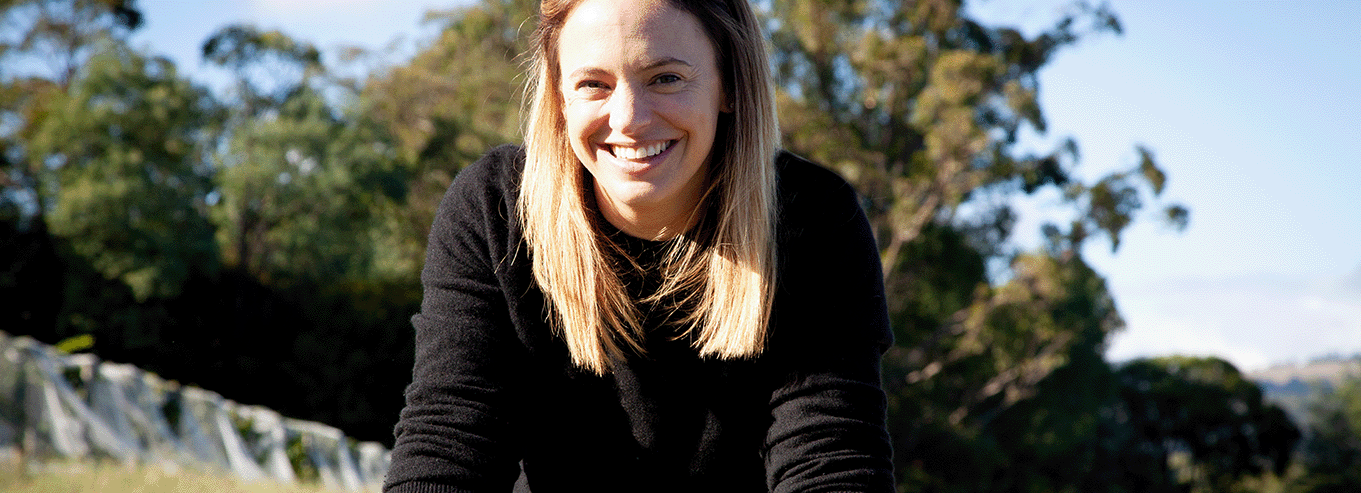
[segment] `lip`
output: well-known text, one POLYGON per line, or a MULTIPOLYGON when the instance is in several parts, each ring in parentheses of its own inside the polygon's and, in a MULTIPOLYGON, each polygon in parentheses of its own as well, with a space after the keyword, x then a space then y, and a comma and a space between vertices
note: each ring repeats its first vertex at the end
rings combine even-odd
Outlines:
POLYGON ((644 173, 666 160, 681 143, 681 139, 671 139, 666 149, 660 153, 638 160, 619 158, 608 149, 609 144, 601 144, 597 146, 597 154, 600 160, 606 160, 612 163, 626 174, 631 175, 636 175, 644 173))

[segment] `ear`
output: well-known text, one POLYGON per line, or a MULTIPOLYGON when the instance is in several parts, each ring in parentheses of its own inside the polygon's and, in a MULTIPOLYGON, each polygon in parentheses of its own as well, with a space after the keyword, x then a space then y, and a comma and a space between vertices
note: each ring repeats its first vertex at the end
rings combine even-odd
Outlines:
POLYGON ((733 113, 734 111, 731 102, 731 98, 725 95, 722 103, 720 106, 720 112, 725 113, 733 113))

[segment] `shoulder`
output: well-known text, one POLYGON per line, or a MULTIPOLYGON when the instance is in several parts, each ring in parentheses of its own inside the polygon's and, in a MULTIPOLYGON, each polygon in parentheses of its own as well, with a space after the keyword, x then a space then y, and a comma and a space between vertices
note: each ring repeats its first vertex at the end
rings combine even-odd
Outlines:
POLYGON ((837 327, 837 340, 852 346, 863 342, 881 352, 892 339, 888 326, 879 253, 872 229, 855 189, 837 173, 791 153, 781 152, 776 158, 780 207, 777 223, 777 291, 773 314, 771 346, 797 359, 825 351, 832 342, 826 337, 828 328, 837 327))
POLYGON ((441 199, 430 231, 429 248, 433 249, 442 245, 458 245, 450 251, 450 255, 477 254, 492 256, 505 249, 505 245, 513 242, 516 228, 513 220, 524 156, 520 146, 504 145, 492 149, 457 173, 441 199))
POLYGON ((491 149, 474 162, 458 172, 450 187, 450 193, 473 194, 480 192, 495 192, 499 195, 509 194, 513 197, 518 190, 525 160, 525 154, 522 146, 505 144, 491 149))
POLYGON ((806 189, 821 189, 825 191, 852 192, 851 187, 841 176, 819 164, 786 150, 782 150, 777 153, 775 161, 781 191, 795 192, 806 189))
POLYGON ((514 204, 518 198, 519 185, 524 165, 524 151, 519 145, 502 145, 491 149, 474 162, 459 170, 448 187, 440 203, 441 216, 463 216, 467 219, 471 216, 493 222, 502 222, 509 217, 508 212, 514 210, 514 204))
POLYGON ((776 157, 777 184, 781 222, 787 227, 799 227, 808 223, 830 221, 834 223, 860 220, 864 216, 858 195, 853 187, 837 173, 807 159, 790 152, 781 150, 776 157))
POLYGON ((777 157, 778 201, 777 238, 782 280, 815 279, 834 274, 840 275, 852 270, 874 277, 878 276, 878 253, 875 238, 857 192, 847 181, 834 172, 791 153, 783 152, 777 157))

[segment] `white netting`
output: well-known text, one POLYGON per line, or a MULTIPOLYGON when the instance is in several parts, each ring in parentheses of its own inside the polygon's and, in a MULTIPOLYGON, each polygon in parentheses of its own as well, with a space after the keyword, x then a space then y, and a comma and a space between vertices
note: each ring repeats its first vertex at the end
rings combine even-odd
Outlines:
POLYGON ((327 488, 348 491, 378 491, 391 456, 381 444, 370 442, 355 443, 338 429, 318 423, 287 419, 270 409, 236 404, 213 392, 167 382, 134 366, 102 362, 90 355, 64 355, 27 337, 12 337, 0 331, 0 453, 19 453, 33 461, 54 457, 70 459, 94 459, 228 472, 246 481, 267 480, 293 484, 304 478, 314 478, 327 488))
MULTIPOLYGON (((251 422, 251 432, 255 435, 254 446, 251 451, 263 466, 265 472, 269 477, 282 482, 292 483, 297 481, 297 476, 286 453, 287 435, 283 419, 279 414, 267 408, 242 406, 237 409, 237 414, 251 422)), ((365 445, 373 445, 386 452, 385 448, 378 444, 366 441, 365 445)))
POLYGON ((118 434, 128 437, 137 445, 143 462, 162 465, 178 465, 187 463, 192 460, 166 418, 165 412, 169 385, 158 377, 130 365, 109 363, 99 365, 90 386, 90 400, 96 414, 110 424, 118 434))

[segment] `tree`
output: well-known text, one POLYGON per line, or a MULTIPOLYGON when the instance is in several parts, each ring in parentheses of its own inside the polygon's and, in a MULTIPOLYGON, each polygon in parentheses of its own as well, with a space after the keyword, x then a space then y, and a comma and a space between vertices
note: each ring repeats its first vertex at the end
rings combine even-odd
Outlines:
POLYGON ((316 48, 276 31, 263 32, 249 26, 227 26, 204 42, 204 55, 209 61, 233 69, 238 79, 233 97, 240 102, 227 117, 220 139, 224 142, 216 159, 217 202, 213 208, 227 262, 239 266, 263 280, 274 282, 320 281, 382 277, 414 277, 414 266, 385 251, 396 245, 382 215, 399 209, 405 197, 405 183, 385 130, 338 107, 354 100, 329 79, 316 48))
POLYGON ((527 48, 528 30, 532 28, 539 2, 530 0, 489 0, 446 11, 427 12, 425 22, 443 26, 438 36, 408 63, 373 75, 364 85, 358 112, 392 133, 396 160, 407 170, 409 199, 405 207, 389 214, 396 222, 390 227, 402 233, 400 249, 415 266, 423 263, 425 244, 438 202, 456 173, 491 147, 520 140, 518 104, 524 66, 518 58, 527 48))
POLYGON ((1264 401, 1262 391, 1229 363, 1217 358, 1166 357, 1131 361, 1121 366, 1116 373, 1124 403, 1116 415, 1118 421, 1136 431, 1135 442, 1122 448, 1131 461, 1163 469, 1164 491, 1228 491, 1243 477, 1267 473, 1284 474, 1301 433, 1282 408, 1264 401))
MULTIPOLYGON (((6 23, 26 18, 30 31, 24 39, 62 39, 69 55, 61 59, 77 65, 48 74, 36 71, 2 81, 6 91, 20 96, 5 101, 3 133, 5 197, 20 207, 2 227, 6 270, 1 285, 5 301, 15 306, 15 324, 5 323, 6 329, 34 334, 50 342, 78 334, 96 334, 96 348, 112 356, 164 346, 177 324, 167 319, 166 301, 180 297, 196 277, 214 275, 218 262, 211 226, 205 218, 209 179, 203 143, 216 106, 207 92, 184 79, 168 60, 148 56, 128 47, 118 35, 129 12, 99 8, 124 6, 123 2, 16 2, 6 5, 6 23)), ((43 56, 48 52, 19 43, 7 53, 18 67, 35 67, 22 59, 43 56)))
POLYGON ((1318 391, 1307 402, 1306 434, 1301 449, 1302 473, 1290 481, 1288 491, 1292 493, 1336 493, 1356 491, 1361 487, 1361 470, 1357 466, 1361 461, 1361 377, 1354 376, 1342 382, 1332 392, 1318 391))
POLYGON ((3 254, 5 268, 0 271, 0 298, 14 302, 14 310, 3 310, 6 318, 0 324, 9 327, 37 327, 63 311, 63 298, 60 267, 82 262, 61 252, 66 251, 50 236, 44 215, 55 188, 52 183, 40 184, 47 178, 44 161, 30 155, 30 141, 78 71, 100 46, 111 41, 117 43, 141 24, 141 15, 129 1, 113 0, 0 0, 0 195, 0 250, 3 254))
POLYGON ((243 119, 256 118, 276 109, 324 73, 320 51, 309 43, 297 40, 277 30, 263 31, 249 25, 227 25, 211 35, 202 45, 202 54, 206 61, 231 70, 236 77, 234 91, 228 96, 235 99, 237 110, 233 116, 243 119))
POLYGON ((982 256, 965 246, 962 234, 937 225, 928 225, 919 239, 905 246, 906 253, 914 256, 912 273, 918 276, 906 308, 893 322, 907 331, 923 324, 943 324, 937 338, 894 346, 885 359, 885 387, 891 402, 890 422, 901 485, 908 491, 1103 491, 1111 486, 1100 481, 1109 464, 1102 439, 1112 431, 1102 414, 1118 402, 1111 372, 1102 355, 1107 334, 1123 326, 1102 279, 1078 258, 1059 259, 1036 253, 1017 257, 1013 280, 993 288, 983 282, 982 256), (978 289, 972 294, 948 288, 963 278, 978 289))
MULTIPOLYGON (((16 72, 36 71, 32 76, 50 81, 64 88, 94 51, 98 43, 106 39, 124 40, 126 35, 141 26, 142 14, 135 8, 133 0, 4 0, 0 4, 0 24, 8 34, 0 39, 0 62, 15 62, 14 58, 27 59, 9 66, 17 68, 16 72), (41 65, 50 71, 44 79, 41 65)), ((0 72, 0 78, 9 79, 17 75, 0 72)))
MULTIPOLYGON (((1069 139, 1047 154, 1031 155, 1016 150, 1022 128, 1045 132, 1037 74, 1056 53, 1090 35, 1121 32, 1120 24, 1109 7, 1078 3, 1045 31, 1029 38, 1012 28, 984 26, 969 18, 962 1, 922 0, 916 2, 773 0, 765 2, 776 70, 784 146, 833 167, 858 187, 878 239, 897 343, 885 360, 885 384, 890 396, 897 463, 906 488, 930 491, 1041 491, 1108 488, 1097 465, 1111 457, 1093 434, 1110 429, 1100 415, 1119 403, 1112 372, 1102 355, 1108 337, 1124 325, 1100 276, 1085 265, 1080 252, 1088 239, 1104 235, 1118 249, 1121 233, 1163 189, 1166 179, 1147 148, 1137 147, 1134 166, 1085 184, 1071 174, 1080 161, 1077 143, 1069 139), (1047 189, 1058 190, 1070 208, 1071 220, 1043 227, 1047 243, 1037 251, 1023 253, 1010 239, 1016 219, 1008 198, 1047 189)), ((1162 215, 1175 226, 1185 227, 1187 210, 1171 204, 1162 215)))
POLYGON ((28 141, 28 169, 35 170, 44 198, 45 220, 54 234, 67 238, 76 252, 107 278, 123 280, 139 299, 174 296, 195 269, 212 269, 217 260, 211 227, 204 217, 204 202, 209 186, 201 136, 213 106, 205 91, 180 78, 173 65, 163 59, 152 59, 109 40, 80 70, 68 91, 54 95, 24 134, 28 141))
POLYGON ((27 158, 27 134, 48 108, 50 99, 66 90, 77 71, 102 44, 111 41, 119 44, 127 34, 140 27, 143 17, 128 0, 2 0, 0 6, 0 41, 0 120, 7 122, 0 126, 0 209, 6 218, 25 232, 42 213, 44 190, 39 189, 37 183, 38 163, 27 158))
MULTIPOLYGON (((1028 126, 1041 133, 1047 128, 1037 100, 1039 71, 1056 52, 1087 35, 1121 31, 1117 18, 1108 8, 1082 5, 1030 40, 1014 29, 986 27, 966 17, 962 1, 930 0, 902 3, 791 0, 770 2, 770 28, 781 93, 780 106, 786 146, 832 166, 853 181, 863 193, 884 254, 886 279, 906 260, 897 254, 932 222, 974 227, 978 245, 985 255, 1006 255, 996 249, 1007 241, 1015 215, 1006 204, 976 204, 983 214, 965 218, 962 205, 987 199, 989 194, 1032 193, 1046 186, 1060 186, 1080 214, 1067 231, 1060 230, 1075 253, 1089 234, 1105 233, 1118 248, 1120 233, 1142 206, 1139 180, 1145 180, 1154 195, 1161 194, 1166 178, 1147 149, 1139 148, 1139 162, 1133 171, 1112 174, 1090 185, 1073 182, 1068 172, 1078 161, 1077 143, 1069 139, 1049 155, 1018 155, 1014 149, 1021 129, 1028 126)), ((1185 223, 1186 209, 1173 205, 1166 214, 1179 224, 1185 223)))
MULTIPOLYGON (((44 52, 7 50, 0 89, 3 104, 0 216, 0 328, 53 342, 77 334, 95 335, 95 349, 104 359, 133 363, 180 382, 208 387, 239 401, 271 406, 293 417, 329 421, 364 439, 388 439, 411 363, 409 317, 420 303, 416 269, 390 246, 399 235, 386 218, 401 207, 405 181, 386 130, 353 108, 357 91, 329 78, 315 49, 279 33, 238 26, 224 29, 207 50, 210 58, 249 82, 218 99, 182 78, 171 62, 129 49, 116 32, 92 37, 73 54, 76 67, 70 74, 10 71, 14 67, 44 67, 20 59, 43 61, 44 52), (243 255, 235 248, 242 210, 259 218, 244 230, 260 239, 243 255), (242 270, 239 258, 250 259, 253 273, 242 270)), ((103 2, 3 2, 6 26, 32 21, 35 31, 54 25, 32 12, 59 14, 103 2)), ((66 31, 98 34, 112 17, 76 16, 66 31)))

